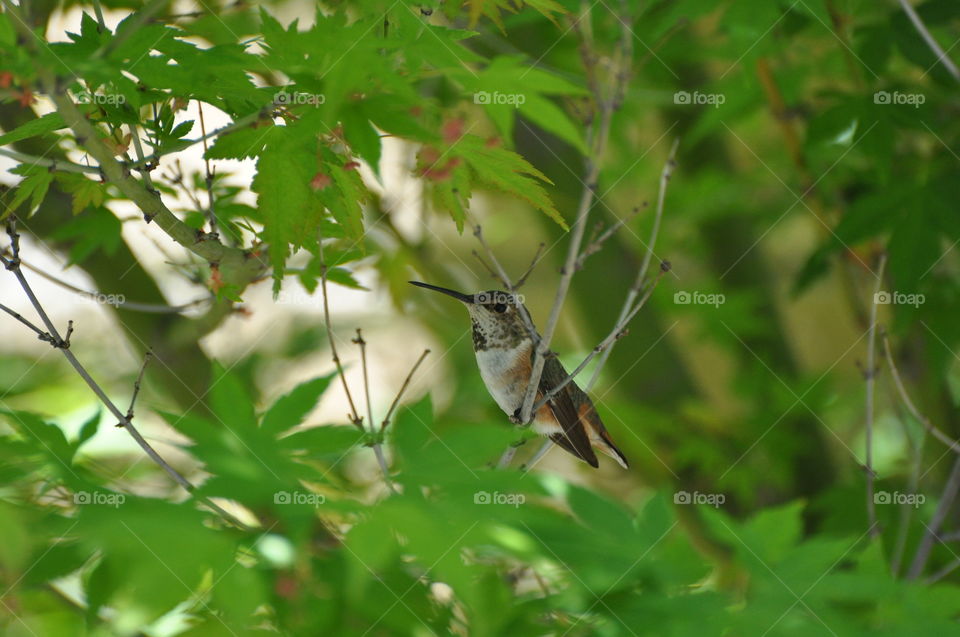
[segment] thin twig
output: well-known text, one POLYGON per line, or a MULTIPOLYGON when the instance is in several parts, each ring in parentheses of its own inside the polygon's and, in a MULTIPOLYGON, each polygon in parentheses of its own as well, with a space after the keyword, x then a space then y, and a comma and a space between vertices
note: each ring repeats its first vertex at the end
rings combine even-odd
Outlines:
POLYGON ((87 371, 70 349, 70 339, 73 329, 72 321, 69 322, 65 338, 61 338, 57 329, 38 300, 21 269, 19 255, 19 236, 12 220, 7 225, 7 232, 11 240, 11 259, 0 255, 0 261, 6 269, 12 272, 40 318, 50 337, 52 346, 59 350, 92 391, 129 433, 145 453, 175 481, 204 504, 219 514, 227 521, 245 530, 251 530, 249 527, 207 497, 196 495, 194 485, 162 458, 158 453, 144 438, 130 420, 116 405, 87 371))
POLYGON ((866 414, 865 441, 866 451, 865 456, 866 482, 867 486, 866 493, 869 530, 871 537, 876 537, 880 532, 877 522, 876 509, 876 504, 874 500, 874 489, 875 475, 873 471, 873 453, 872 444, 874 417, 874 394, 876 371, 875 354, 877 319, 878 304, 876 299, 883 281, 884 270, 886 263, 886 255, 882 254, 879 261, 876 284, 870 314, 867 360, 865 375, 866 379, 866 414))
MULTIPOLYGON (((0 309, 19 321, 37 334, 39 339, 43 341, 52 342, 52 336, 40 329, 23 316, 4 305, 0 303, 0 309)), ((3 265, 7 265, 5 261, 3 265)))
POLYGON ((215 206, 213 190, 214 172, 211 170, 210 161, 206 156, 208 149, 205 122, 202 107, 202 102, 197 100, 204 150, 205 174, 205 183, 208 196, 208 221, 210 228, 209 237, 215 238, 219 238, 218 225, 214 206, 215 206))
POLYGON ((65 160, 60 160, 34 156, 7 148, 0 148, 0 156, 5 156, 22 162, 26 165, 47 167, 56 172, 67 172, 91 174, 98 174, 102 173, 98 167, 78 164, 65 160))
POLYGON ((538 263, 542 255, 545 248, 545 243, 541 242, 528 268, 517 280, 513 286, 513 291, 515 291, 524 285, 527 279, 533 271, 538 263))
MULTIPOLYGON (((909 503, 904 501, 900 508, 901 513, 891 558, 891 572, 894 577, 899 577, 906 548, 910 524, 916 508, 909 503)), ((921 430, 919 440, 914 444, 904 418, 902 416, 899 420, 911 448, 911 469, 908 481, 908 493, 917 493, 920 478, 924 444, 926 440, 926 432, 921 430)))
POLYGON ((103 15, 101 4, 99 0, 93 0, 94 9, 98 25, 98 30, 101 34, 106 31, 106 27, 103 15))
MULTIPOLYGON (((518 285, 512 283, 508 275, 484 237, 481 226, 477 224, 474 228, 474 234, 493 266, 488 265, 475 250, 474 255, 484 264, 494 277, 501 281, 509 294, 510 300, 518 310, 527 332, 535 346, 540 342, 540 336, 536 330, 528 311, 519 296, 515 294, 518 285)), ((529 273, 524 274, 524 279, 529 273)))
POLYGON ((947 480, 933 516, 919 545, 907 575, 908 579, 917 579, 925 568, 934 544, 937 539, 937 534, 951 507, 960 489, 960 457, 956 457, 951 472, 947 480))
MULTIPOLYGON (((211 294, 183 304, 173 306, 169 305, 137 302, 118 298, 104 304, 126 310, 145 313, 166 314, 180 313, 192 307, 216 299, 211 294)), ((85 290, 50 274, 26 261, 21 258, 20 262, 22 266, 51 282, 75 293, 89 300, 97 301, 103 298, 112 296, 119 297, 119 295, 108 295, 100 292, 85 290)), ((9 256, 8 250, 4 247, 0 252, 4 256, 9 256)))
MULTIPOLYGON (((145 354, 141 367, 134 385, 134 389, 128 409, 126 413, 127 419, 132 421, 134 417, 134 411, 135 403, 140 391, 146 368, 153 355, 153 351, 149 350, 145 354)), ((118 426, 122 426, 122 424, 118 424, 118 426)))
MULTIPOLYGON (((676 139, 673 144, 660 174, 657 202, 652 229, 646 247, 646 252, 637 276, 626 297, 617 322, 621 323, 629 312, 632 305, 641 292, 649 266, 653 256, 665 205, 666 192, 676 165, 675 159, 680 139, 676 139)), ((609 347, 602 353, 590 379, 584 390, 589 392, 598 380, 601 372, 609 357, 613 347, 609 347)))
MULTIPOLYGON (((629 79, 631 56, 621 54, 619 67, 614 78, 614 87, 610 96, 602 96, 598 86, 594 92, 600 111, 599 117, 592 121, 587 132, 587 147, 591 149, 586 158, 584 185, 571 232, 567 253, 553 304, 541 338, 537 346, 530 377, 520 412, 520 422, 530 423, 534 413, 533 407, 546 359, 574 273, 589 215, 596 192, 600 169, 600 163, 606 147, 613 113, 622 99, 624 85, 629 79)), ((633 35, 624 16, 616 16, 624 28, 619 46, 622 52, 629 50, 633 35)), ((578 19, 577 26, 585 43, 591 42, 589 25, 578 19)), ((592 56, 590 46, 585 46, 583 50, 592 56)))
POLYGON ((333 361, 335 365, 350 407, 349 419, 360 431, 364 432, 361 418, 358 413, 353 400, 336 347, 332 326, 330 319, 327 284, 327 266, 324 261, 323 250, 323 238, 321 234, 318 238, 318 252, 321 265, 321 283, 323 298, 324 319, 333 361))
POLYGON ((149 192, 156 194, 158 193, 152 182, 150 172, 153 166, 145 162, 144 155, 139 135, 139 128, 135 125, 129 125, 128 127, 136 156, 137 156, 137 169, 140 173, 146 188, 149 192))
POLYGON ((916 29, 922 38, 937 57, 937 61, 941 62, 953 78, 960 83, 960 70, 948 56, 939 44, 933 37, 913 7, 908 0, 899 0, 901 6, 916 29))
POLYGON ((605 230, 597 236, 591 238, 576 261, 575 267, 578 271, 583 268, 584 263, 588 257, 601 250, 607 240, 621 227, 638 215, 642 208, 638 206, 633 208, 630 213, 619 219, 605 230))
POLYGON ((381 445, 379 442, 375 442, 371 445, 373 450, 386 485, 391 492, 395 493, 399 493, 390 477, 389 468, 381 445))
POLYGON ((520 467, 520 470, 526 473, 533 469, 533 468, 546 454, 553 446, 555 444, 553 440, 548 437, 542 444, 540 448, 535 453, 525 464, 520 467))
POLYGON ((927 578, 926 577, 925 583, 929 585, 937 582, 942 579, 955 570, 960 567, 960 558, 956 558, 944 567, 927 578))
POLYGON ((646 303, 664 274, 670 270, 669 262, 664 262, 658 274, 648 286, 644 295, 640 300, 614 327, 610 332, 584 359, 569 375, 549 391, 535 404, 533 409, 535 413, 544 405, 566 387, 575 377, 581 373, 594 357, 609 348, 613 343, 626 334, 626 327, 632 319, 646 303))
POLYGON ((886 359, 899 395, 904 404, 913 417, 932 435, 955 452, 960 453, 960 442, 949 437, 938 428, 924 415, 919 411, 910 397, 907 393, 892 354, 888 336, 884 333, 882 337, 886 359))
POLYGON ((368 370, 366 352, 366 342, 362 336, 361 328, 356 328, 357 337, 351 341, 359 346, 361 354, 361 362, 365 397, 367 412, 367 420, 372 432, 374 426, 369 387, 368 370))
POLYGON ((406 390, 414 374, 431 350, 425 349, 411 369, 397 394, 386 415, 380 427, 381 432, 385 430, 388 425, 393 414, 402 396, 406 390))

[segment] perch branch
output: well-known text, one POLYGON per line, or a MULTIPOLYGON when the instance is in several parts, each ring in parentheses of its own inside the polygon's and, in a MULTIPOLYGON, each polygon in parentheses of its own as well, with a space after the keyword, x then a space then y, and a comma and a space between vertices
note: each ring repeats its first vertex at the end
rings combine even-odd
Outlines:
MULTIPOLYGON (((610 95, 603 96, 598 83, 593 82, 593 91, 599 107, 599 117, 593 119, 587 131, 587 146, 590 150, 586 156, 584 185, 579 202, 564 263, 553 304, 541 338, 537 344, 530 377, 520 412, 520 421, 525 424, 531 423, 534 412, 533 408, 545 362, 575 270, 589 215, 596 193, 601 161, 607 144, 613 114, 620 105, 630 73, 632 54, 632 32, 624 16, 616 15, 622 26, 622 33, 619 45, 619 60, 612 81, 610 95)), ((591 49, 592 39, 583 20, 578 20, 577 27, 583 42, 584 61, 590 76, 597 57, 591 49)))

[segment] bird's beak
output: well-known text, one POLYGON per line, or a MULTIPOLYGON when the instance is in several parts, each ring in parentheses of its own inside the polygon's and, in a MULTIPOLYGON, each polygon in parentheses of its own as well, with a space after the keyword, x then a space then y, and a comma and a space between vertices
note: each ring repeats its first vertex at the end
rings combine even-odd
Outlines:
POLYGON ((449 289, 417 281, 409 281, 409 283, 413 285, 442 293, 457 299, 465 303, 472 304, 474 303, 474 296, 465 294, 449 289))

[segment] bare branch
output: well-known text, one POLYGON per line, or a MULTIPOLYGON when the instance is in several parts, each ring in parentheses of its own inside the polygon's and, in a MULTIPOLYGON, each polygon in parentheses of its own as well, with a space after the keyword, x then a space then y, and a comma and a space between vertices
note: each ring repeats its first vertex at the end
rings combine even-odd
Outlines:
POLYGON ((960 558, 955 558, 953 561, 926 579, 925 583, 929 585, 937 582, 945 577, 958 568, 960 568, 960 558))
POLYGON ((872 465, 873 455, 872 442, 874 418, 874 393, 876 372, 875 353, 878 304, 875 302, 883 280, 884 269, 886 264, 886 255, 882 254, 879 261, 876 284, 870 314, 870 324, 869 328, 866 377, 866 414, 865 437, 866 454, 865 461, 867 487, 866 491, 869 532, 872 537, 876 537, 880 532, 877 521, 874 497, 874 488, 875 476, 872 465))
POLYGON ((513 287, 514 291, 518 289, 524 285, 527 279, 533 271, 538 263, 542 255, 545 248, 545 243, 541 242, 528 268, 515 283, 513 287))
POLYGON ((564 387, 580 374, 595 356, 607 350, 613 343, 626 334, 626 327, 632 319, 646 303, 662 277, 670 268, 669 263, 664 262, 658 274, 648 286, 644 295, 636 305, 628 311, 626 315, 617 322, 611 331, 584 359, 575 370, 543 396, 533 407, 534 414, 551 399, 562 391, 564 387))
POLYGON ((548 438, 542 443, 540 448, 535 453, 525 464, 520 467, 520 470, 526 473, 533 469, 533 468, 546 454, 552 447, 555 444, 552 439, 548 438))
MULTIPOLYGON (((137 302, 117 299, 107 304, 125 310, 146 313, 169 314, 180 313, 197 305, 216 299, 211 294, 193 300, 186 303, 173 306, 169 305, 137 302)), ((76 293, 84 298, 96 300, 110 295, 96 291, 91 291, 78 287, 50 274, 26 261, 21 258, 20 264, 43 278, 59 286, 76 293)), ((0 256, 8 257, 10 252, 4 247, 0 252, 0 256)))
POLYGON ((20 251, 19 236, 12 220, 7 224, 7 232, 11 241, 11 258, 0 257, 5 268, 13 273, 46 328, 52 346, 60 351, 78 374, 98 398, 128 432, 145 453, 176 482, 200 501, 223 517, 227 521, 244 530, 250 530, 248 526, 208 498, 196 495, 194 485, 162 458, 154 448, 144 438, 130 420, 116 405, 87 371, 70 349, 70 339, 73 329, 72 321, 69 322, 65 338, 61 338, 57 329, 38 300, 21 269, 19 255, 20 251))
POLYGON ((888 336, 884 333, 882 337, 886 359, 899 395, 904 404, 913 417, 932 435, 955 452, 960 453, 960 442, 949 437, 938 428, 924 415, 919 411, 906 391, 892 354, 888 336))
POLYGON ((211 170, 210 161, 205 155, 208 149, 205 122, 202 107, 202 102, 197 100, 198 110, 204 148, 205 176, 205 182, 208 198, 208 221, 210 228, 209 237, 214 238, 219 238, 218 226, 214 207, 215 205, 213 190, 214 171, 211 170))
POLYGON ((140 173, 146 188, 148 192, 160 196, 153 184, 150 172, 154 165, 146 164, 139 135, 139 127, 134 125, 128 126, 137 159, 137 169, 140 173))
MULTIPOLYGON (((478 223, 474 228, 474 235, 488 256, 493 267, 487 265, 477 252, 472 252, 479 259, 493 276, 502 282, 506 290, 510 295, 510 300, 518 310, 528 334, 535 344, 539 343, 540 337, 525 306, 514 293, 519 286, 512 283, 504 268, 498 261, 494 252, 484 238, 481 227, 478 223)), ((529 270, 523 277, 529 275, 529 270)))
POLYGON ((324 260, 323 251, 323 238, 321 234, 318 238, 318 248, 321 267, 321 283, 323 298, 324 317, 328 339, 331 350, 332 359, 335 365, 350 407, 349 419, 360 431, 364 432, 361 418, 358 413, 348 386, 340 359, 337 352, 335 340, 330 319, 327 284, 327 266, 324 260))
POLYGON ((907 575, 908 579, 917 579, 925 568, 939 531, 960 489, 960 455, 955 460, 949 476, 946 482, 934 514, 918 547, 907 575))
POLYGON ((424 351, 413 366, 397 394, 386 415, 381 425, 380 430, 383 431, 387 427, 394 412, 403 394, 406 390, 414 374, 431 350, 425 349, 424 351))
POLYGON ((481 226, 478 224, 474 226, 473 233, 490 260, 492 266, 486 263, 479 253, 474 250, 473 253, 481 262, 494 278, 498 279, 504 286, 508 292, 512 292, 514 287, 504 268, 497 259, 494 252, 486 241, 483 235, 481 226))
MULTIPOLYGON (((575 270, 581 270, 586 259, 590 256, 600 251, 606 241, 621 227, 638 215, 643 207, 634 207, 629 213, 610 226, 597 236, 592 236, 581 254, 577 259, 575 266, 575 270)), ((643 208, 647 205, 645 201, 643 208)))
POLYGON ((372 431, 374 426, 369 387, 368 370, 366 352, 366 342, 362 336, 361 328, 356 328, 357 337, 351 341, 359 346, 361 354, 361 362, 367 413, 367 421, 372 431))
POLYGON ((948 56, 939 44, 933 37, 913 7, 908 0, 899 0, 901 6, 916 29, 931 50, 936 55, 937 59, 958 82, 960 82, 960 70, 948 56))
MULTIPOLYGON (((664 210, 666 191, 676 165, 675 159, 679 142, 678 138, 673 144, 661 172, 659 183, 657 202, 653 224, 645 255, 633 285, 627 294, 617 322, 622 323, 642 289, 645 279, 654 251, 664 210)), ((589 381, 584 389, 588 392, 596 383, 612 351, 612 346, 603 352, 589 381)))
MULTIPOLYGON (((53 342, 51 335, 45 332, 36 326, 23 316, 4 305, 0 303, 0 309, 12 316, 37 334, 40 341, 53 342)), ((4 263, 5 267, 7 262, 5 259, 4 263)))
POLYGON ((501 283, 504 287, 509 289, 511 287, 509 283, 501 278, 497 271, 474 249, 472 253, 478 260, 492 277, 494 279, 501 283))
POLYGON ((49 168, 53 171, 70 172, 84 174, 94 174, 99 175, 101 172, 99 168, 94 166, 86 166, 68 161, 38 157, 6 148, 0 148, 0 156, 5 156, 22 162, 32 166, 40 166, 49 168))
MULTIPOLYGON (((135 403, 140 391, 142 382, 146 368, 153 355, 153 351, 149 350, 145 353, 141 367, 134 385, 134 389, 128 409, 126 413, 127 419, 132 421, 134 417, 134 411, 135 403)), ((117 425, 122 427, 122 423, 117 425)))
MULTIPOLYGON (((619 67, 615 73, 611 95, 603 96, 598 84, 594 84, 594 93, 599 109, 599 118, 594 118, 587 131, 587 147, 591 149, 585 161, 585 171, 584 186, 571 230, 567 253, 553 304, 542 336, 537 344, 530 377, 520 412, 520 422, 530 423, 534 413, 533 406, 546 359, 572 279, 595 194, 600 171, 600 162, 606 149, 612 117, 622 98, 624 87, 629 78, 632 55, 627 54, 630 50, 633 35, 624 16, 616 16, 623 27, 620 46, 619 67)), ((584 60, 589 70, 596 57, 591 48, 592 41, 588 20, 579 19, 576 24, 584 44, 582 50, 588 58, 584 60)))

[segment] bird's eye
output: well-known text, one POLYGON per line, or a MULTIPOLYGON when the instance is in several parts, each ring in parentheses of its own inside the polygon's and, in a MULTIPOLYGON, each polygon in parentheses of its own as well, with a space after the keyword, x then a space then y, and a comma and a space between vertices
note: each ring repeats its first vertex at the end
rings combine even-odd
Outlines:
POLYGON ((507 307, 504 303, 498 303, 493 306, 493 310, 498 313, 502 313, 506 311, 507 307))

